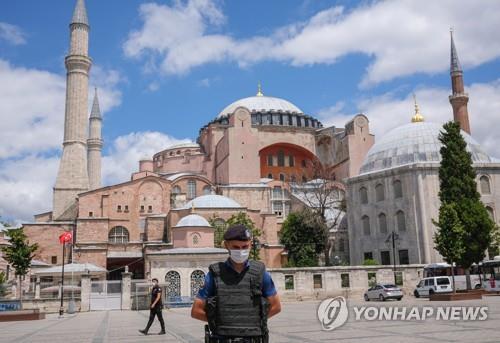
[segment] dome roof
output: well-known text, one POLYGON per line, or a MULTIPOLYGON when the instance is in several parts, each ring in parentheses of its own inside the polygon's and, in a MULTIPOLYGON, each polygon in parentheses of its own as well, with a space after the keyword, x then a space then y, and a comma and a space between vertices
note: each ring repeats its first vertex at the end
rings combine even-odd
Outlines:
MULTIPOLYGON (((419 162, 441 162, 440 152, 441 144, 437 137, 443 129, 441 124, 426 122, 418 122, 416 123, 410 123, 396 128, 392 130, 375 143, 369 151, 360 169, 360 174, 364 174, 419 162)), ((474 163, 485 163, 492 162, 491 158, 486 154, 478 143, 468 134, 462 131, 462 135, 467 143, 467 149, 471 154, 474 163)))
POLYGON ((217 117, 218 118, 231 114, 239 107, 244 107, 251 111, 260 111, 267 112, 272 110, 277 111, 296 113, 303 113, 302 110, 290 102, 286 100, 280 98, 258 95, 237 100, 229 105, 220 112, 217 117))
POLYGON ((195 214, 191 214, 184 217, 179 221, 175 227, 210 227, 210 225, 207 220, 203 217, 199 215, 195 214))
POLYGON ((184 209, 193 207, 195 208, 242 208, 242 206, 235 201, 227 197, 219 195, 203 195, 192 200, 187 203, 184 207, 184 209))

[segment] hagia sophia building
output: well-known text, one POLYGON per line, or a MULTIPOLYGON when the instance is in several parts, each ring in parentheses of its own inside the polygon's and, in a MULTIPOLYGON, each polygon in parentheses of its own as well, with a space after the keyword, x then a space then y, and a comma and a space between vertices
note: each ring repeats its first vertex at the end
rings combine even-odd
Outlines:
MULTIPOLYGON (((89 25, 84 0, 78 0, 70 26, 70 50, 66 58, 67 84, 63 150, 53 192, 53 211, 35 215, 35 222, 23 224, 30 241, 39 243, 36 259, 55 266, 62 263, 62 252, 57 238, 64 230, 73 232, 72 261, 93 264, 107 269, 109 279, 118 279, 126 265, 136 279, 156 277, 162 280, 174 277, 187 280, 196 269, 206 270, 209 264, 227 258, 226 250, 216 246, 217 225, 223 225, 232 215, 245 212, 262 232, 260 257, 269 268, 280 267, 286 262, 286 253, 279 241, 279 232, 287 214, 304 200, 290 192, 290 184, 315 182, 311 161, 318 161, 332 170, 335 178, 345 186, 338 197, 346 197, 348 211, 332 234, 332 255, 346 263, 361 264, 365 258, 373 258, 385 264, 393 264, 385 241, 389 232, 398 231, 399 237, 397 263, 406 264, 438 262, 441 258, 432 248, 433 227, 431 219, 437 217, 439 182, 437 178, 440 157, 437 137, 441 126, 425 121, 418 109, 411 123, 395 129, 376 142, 370 131, 369 120, 364 114, 355 115, 344 127, 328 127, 287 100, 265 95, 259 85, 256 95, 237 100, 227 106, 200 129, 196 143, 171 146, 138 163, 138 169, 127 182, 106 186, 101 185, 102 120, 96 92, 89 117, 88 108, 88 80, 92 62, 88 53, 89 25)), ((498 224, 500 200, 500 162, 486 154, 470 135, 467 107, 468 95, 464 92, 462 72, 452 39, 452 68, 453 92, 450 98, 455 120, 459 121, 478 172, 478 184, 485 203, 498 224)), ((190 287, 187 281, 181 287, 190 287)))

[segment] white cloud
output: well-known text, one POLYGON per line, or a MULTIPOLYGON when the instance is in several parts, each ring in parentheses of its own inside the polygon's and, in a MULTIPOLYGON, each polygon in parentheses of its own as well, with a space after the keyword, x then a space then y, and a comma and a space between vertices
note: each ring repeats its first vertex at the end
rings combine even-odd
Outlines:
MULTIPOLYGON (((66 88, 64 76, 45 71, 14 66, 7 61, 0 59, 0 115, 1 124, 0 131, 0 159, 12 157, 25 153, 31 154, 61 147, 63 133, 65 94, 66 88)), ((90 84, 98 87, 101 110, 104 113, 117 106, 121 103, 121 93, 117 87, 122 80, 118 72, 112 70, 108 70, 95 66, 92 71, 90 84)), ((89 102, 92 101, 93 92, 90 92, 89 102)))
MULTIPOLYGON (((500 132, 492 128, 498 121, 500 106, 500 79, 489 83, 476 83, 466 87, 470 98, 468 108, 472 135, 492 157, 500 157, 498 150, 500 143, 500 132)), ((414 104, 411 92, 400 98, 391 92, 380 96, 363 99, 356 103, 358 111, 366 114, 370 121, 370 131, 375 134, 375 138, 380 137, 391 129, 404 124, 409 123, 414 113, 414 104)), ((427 121, 443 123, 453 119, 453 113, 448 98, 450 90, 446 88, 432 88, 422 87, 415 90, 417 101, 420 107, 420 111, 427 121)), ((335 125, 341 127, 352 118, 352 114, 344 112, 344 103, 340 103, 331 107, 318 111, 318 117, 322 119, 324 124, 335 125)))
POLYGON ((225 18, 221 10, 209 0, 192 0, 183 5, 179 1, 170 6, 151 3, 140 6, 140 16, 143 22, 143 27, 130 33, 124 47, 125 54, 130 57, 146 57, 148 69, 155 70, 150 66, 157 59, 160 69, 167 74, 183 74, 200 65, 217 62, 234 62, 243 67, 265 60, 278 60, 297 66, 313 64, 333 64, 345 55, 360 53, 373 57, 361 84, 365 86, 420 72, 431 74, 444 71, 449 67, 449 26, 457 29, 456 40, 461 60, 466 67, 475 66, 500 57, 500 42, 495 35, 500 29, 500 22, 497 15, 500 11, 500 1, 466 1, 446 0, 427 3, 423 5, 417 1, 387 1, 371 2, 348 11, 340 6, 332 7, 316 14, 305 22, 278 28, 268 37, 258 36, 236 39, 227 34, 214 33, 213 30, 220 30, 225 18))
MULTIPOLYGON (((22 158, 0 161, 0 217, 19 222, 29 222, 33 220, 33 215, 51 210, 52 201, 52 190, 59 165, 59 156, 55 155, 48 157, 40 155, 31 154, 22 158)), ((188 139, 180 140, 158 132, 135 132, 116 138, 112 143, 110 154, 103 156, 103 183, 107 185, 119 183, 129 180, 131 173, 138 170, 138 161, 144 158, 152 158, 153 154, 164 149, 173 144, 192 142, 188 139)))
POLYGON ((103 179, 105 184, 113 184, 129 180, 132 172, 138 171, 138 164, 141 159, 151 159, 154 154, 172 145, 180 143, 188 143, 192 141, 188 139, 177 139, 159 132, 154 132, 149 131, 145 132, 135 132, 116 138, 113 143, 109 155, 103 157, 103 179))
POLYGON ((2 39, 14 45, 21 45, 26 43, 25 36, 25 35, 20 28, 14 25, 3 22, 0 22, 0 39, 2 39))

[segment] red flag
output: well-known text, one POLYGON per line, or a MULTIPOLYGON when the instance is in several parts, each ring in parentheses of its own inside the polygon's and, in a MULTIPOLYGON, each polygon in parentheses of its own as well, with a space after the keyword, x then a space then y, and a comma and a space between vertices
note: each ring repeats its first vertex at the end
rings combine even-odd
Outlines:
POLYGON ((63 244, 68 243, 72 241, 72 233, 70 232, 64 232, 59 236, 59 240, 61 244, 63 244))

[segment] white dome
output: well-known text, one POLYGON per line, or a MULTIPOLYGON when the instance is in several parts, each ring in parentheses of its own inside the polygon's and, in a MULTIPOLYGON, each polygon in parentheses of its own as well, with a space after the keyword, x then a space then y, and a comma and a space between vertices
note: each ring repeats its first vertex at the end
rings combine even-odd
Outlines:
POLYGON ((187 203, 184 207, 184 209, 193 207, 195 208, 242 208, 242 206, 235 201, 227 197, 219 195, 203 195, 192 200, 187 203))
MULTIPOLYGON (((443 128, 441 124, 426 122, 420 122, 416 123, 410 123, 396 128, 392 130, 375 143, 369 151, 360 169, 360 174, 364 174, 420 162, 435 162, 437 163, 441 161, 440 149, 442 145, 439 140, 438 137, 443 128)), ((474 163, 485 163, 492 162, 491 158, 486 154, 478 143, 468 134, 462 131, 462 135, 467 143, 467 149, 471 154, 474 163)))
POLYGON ((184 217, 179 221, 175 227, 210 227, 210 225, 208 221, 203 217, 199 215, 193 214, 191 214, 184 217))
POLYGON ((254 96, 240 99, 232 103, 222 110, 217 117, 218 118, 231 114, 239 107, 243 107, 247 108, 250 112, 255 111, 261 111, 266 112, 274 110, 274 111, 278 111, 296 113, 304 113, 299 108, 290 102, 286 100, 280 98, 265 96, 254 96))

